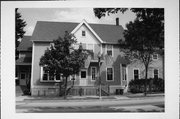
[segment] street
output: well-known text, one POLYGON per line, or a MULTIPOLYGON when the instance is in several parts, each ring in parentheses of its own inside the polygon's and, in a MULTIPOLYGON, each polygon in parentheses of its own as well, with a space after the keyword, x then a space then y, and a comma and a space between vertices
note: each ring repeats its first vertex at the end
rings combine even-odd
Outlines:
POLYGON ((164 96, 160 96, 159 98, 158 96, 156 97, 134 98, 120 99, 106 99, 98 100, 100 99, 82 100, 56 100, 50 99, 46 100, 42 99, 36 100, 30 100, 16 101, 16 112, 19 113, 31 113, 35 112, 44 113, 63 112, 67 113, 74 112, 164 112, 164 96))

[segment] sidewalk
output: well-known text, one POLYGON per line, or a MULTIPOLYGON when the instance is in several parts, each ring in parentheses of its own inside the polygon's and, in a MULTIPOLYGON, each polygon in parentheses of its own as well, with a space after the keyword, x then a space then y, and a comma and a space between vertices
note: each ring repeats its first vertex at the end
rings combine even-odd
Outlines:
POLYGON ((130 94, 118 95, 102 96, 101 100, 99 97, 100 96, 67 96, 67 97, 65 100, 64 97, 45 97, 41 96, 43 97, 26 96, 21 96, 21 95, 16 97, 16 101, 35 101, 46 100, 49 101, 47 100, 51 101, 49 100, 60 101, 88 101, 103 100, 101 101, 110 100, 124 100, 139 99, 150 98, 151 96, 151 98, 155 97, 153 98, 160 97, 164 97, 164 94, 163 93, 155 94, 147 94, 147 96, 143 96, 145 95, 143 93, 140 93, 136 94, 130 94))

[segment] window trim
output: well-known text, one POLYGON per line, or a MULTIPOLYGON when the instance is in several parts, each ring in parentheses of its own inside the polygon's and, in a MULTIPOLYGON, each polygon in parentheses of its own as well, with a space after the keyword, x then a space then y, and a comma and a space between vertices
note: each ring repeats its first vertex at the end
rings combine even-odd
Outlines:
POLYGON ((152 60, 158 60, 158 55, 159 54, 156 53, 152 54, 152 60), (153 55, 157 55, 157 59, 153 57, 155 56, 153 55))
POLYGON ((138 68, 133 68, 133 79, 136 80, 134 77, 134 70, 138 70, 138 79, 140 79, 140 69, 138 68))
POLYGON ((124 80, 123 75, 123 64, 120 64, 121 74, 122 81, 126 81, 127 81, 127 66, 126 64, 125 71, 125 80, 124 80))
MULTIPOLYGON (((40 77, 40 81, 43 82, 61 82, 61 78, 60 80, 56 80, 56 76, 54 76, 54 80, 49 80, 49 72, 48 75, 48 79, 47 80, 43 80, 43 73, 44 75, 43 70, 44 67, 41 66, 40 68, 41 70, 40 74, 41 73, 40 77)), ((61 75, 61 74, 60 73, 60 75, 61 75)))
POLYGON ((112 47, 112 57, 114 57, 114 50, 113 52, 114 46, 112 44, 106 44, 106 55, 108 50, 107 48, 108 46, 109 45, 113 46, 112 47))
POLYGON ((154 71, 157 70, 158 72, 158 79, 159 77, 159 69, 153 69, 153 79, 154 77, 154 71))
POLYGON ((91 66, 91 81, 96 81, 97 73, 97 67, 93 66, 91 66), (95 80, 92 79, 92 68, 95 68, 95 80))
POLYGON ((106 67, 106 81, 109 82, 114 81, 114 68, 112 67, 106 67), (112 80, 107 80, 107 70, 108 68, 112 68, 113 73, 112 74, 112 80))

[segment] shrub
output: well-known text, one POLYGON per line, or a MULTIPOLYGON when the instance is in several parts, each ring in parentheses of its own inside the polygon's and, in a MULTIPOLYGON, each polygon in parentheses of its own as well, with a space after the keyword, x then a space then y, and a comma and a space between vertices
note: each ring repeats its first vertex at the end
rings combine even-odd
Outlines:
MULTIPOLYGON (((164 80, 160 78, 156 79, 150 78, 151 79, 147 79, 147 92, 164 92, 164 80)), ((140 93, 144 92, 145 80, 146 79, 137 79, 135 80, 131 80, 129 83, 129 91, 132 93, 140 93)))

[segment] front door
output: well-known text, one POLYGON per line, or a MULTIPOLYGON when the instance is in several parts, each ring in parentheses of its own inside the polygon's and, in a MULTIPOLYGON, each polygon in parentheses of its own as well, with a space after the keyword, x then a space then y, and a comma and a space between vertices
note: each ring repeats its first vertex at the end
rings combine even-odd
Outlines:
POLYGON ((22 85, 25 86, 26 85, 27 73, 28 72, 22 71, 20 73, 20 77, 19 81, 20 81, 19 83, 22 87, 22 85))
POLYGON ((84 69, 80 71, 80 81, 79 85, 82 86, 87 86, 87 71, 88 70, 84 69))

